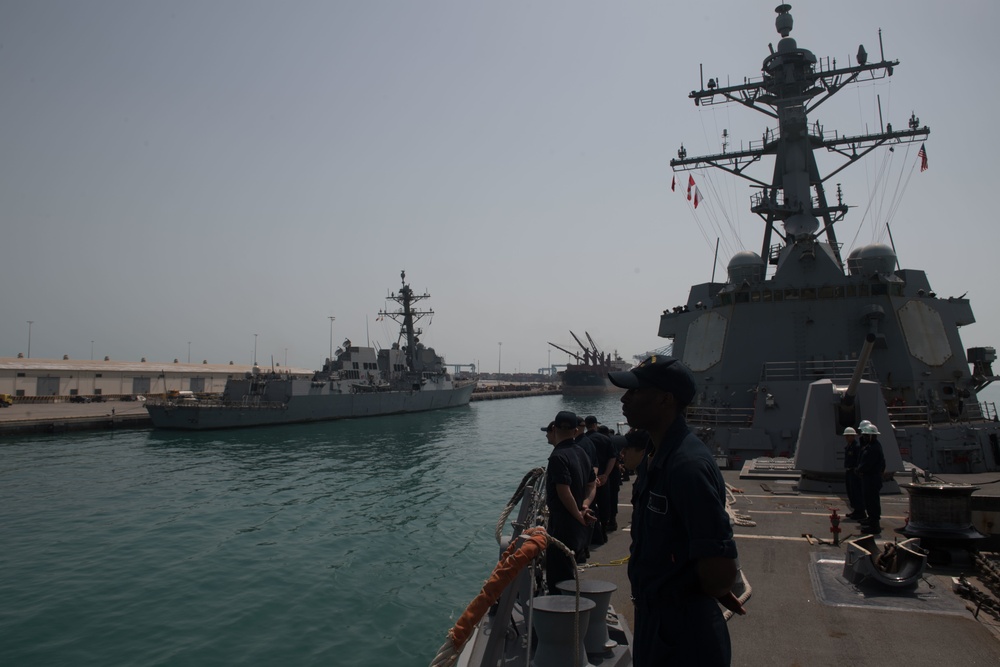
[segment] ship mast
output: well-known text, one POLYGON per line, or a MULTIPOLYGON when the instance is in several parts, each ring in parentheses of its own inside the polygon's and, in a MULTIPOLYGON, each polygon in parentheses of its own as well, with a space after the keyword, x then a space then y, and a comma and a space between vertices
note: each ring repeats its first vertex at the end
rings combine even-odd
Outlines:
POLYGON ((793 24, 789 3, 777 6, 776 28, 782 38, 763 62, 761 79, 747 79, 743 85, 720 87, 716 79, 709 79, 707 86, 688 94, 698 105, 705 106, 733 101, 754 109, 778 121, 778 130, 766 129, 760 141, 750 142, 748 149, 690 158, 682 145, 671 165, 676 172, 712 166, 749 180, 760 190, 751 196, 751 210, 766 222, 761 255, 772 264, 777 264, 781 246, 771 247, 772 232, 781 236, 786 247, 800 241, 811 242, 824 232, 837 263, 844 268, 833 226, 848 212, 839 191, 835 205, 827 201, 824 182, 878 147, 888 143, 910 143, 925 140, 930 131, 912 114, 907 129, 895 130, 888 124, 878 132, 853 136, 825 133, 819 122, 809 126, 808 116, 810 112, 848 84, 891 77, 899 61, 887 61, 882 54, 879 62, 870 63, 863 46, 859 47, 856 65, 841 68, 820 63, 811 51, 799 48, 790 34, 793 24), (824 177, 820 176, 814 153, 820 147, 844 157, 845 162, 824 177), (762 159, 765 154, 775 158, 772 182, 767 184, 744 173, 747 168, 762 159), (781 223, 783 231, 778 230, 775 223, 781 223))
POLYGON ((401 325, 399 337, 397 342, 405 341, 405 352, 407 368, 411 371, 415 370, 415 352, 422 329, 415 328, 415 323, 425 316, 431 316, 435 313, 432 309, 427 311, 415 310, 412 305, 431 296, 427 293, 418 296, 405 281, 405 269, 401 274, 402 286, 396 294, 390 293, 386 297, 401 305, 401 310, 393 312, 379 311, 379 316, 389 317, 401 325))

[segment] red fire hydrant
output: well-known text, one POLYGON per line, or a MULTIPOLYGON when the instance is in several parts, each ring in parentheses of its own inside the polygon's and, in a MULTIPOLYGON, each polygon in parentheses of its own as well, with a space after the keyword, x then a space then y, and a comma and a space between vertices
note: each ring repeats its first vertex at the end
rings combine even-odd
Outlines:
POLYGON ((832 508, 832 513, 829 518, 831 523, 830 532, 833 533, 833 542, 834 546, 839 546, 839 534, 841 533, 840 522, 840 517, 836 508, 832 508))

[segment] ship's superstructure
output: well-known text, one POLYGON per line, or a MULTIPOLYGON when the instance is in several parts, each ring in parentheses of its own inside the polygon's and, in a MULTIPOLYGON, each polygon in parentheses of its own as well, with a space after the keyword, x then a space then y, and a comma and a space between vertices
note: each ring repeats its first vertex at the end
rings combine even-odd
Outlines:
POLYGON ((979 403, 977 393, 993 379, 994 348, 963 349, 958 329, 975 321, 968 299, 936 296, 924 271, 898 268, 894 248, 880 244, 858 247, 844 258, 834 228, 849 210, 839 189, 833 202, 824 188, 829 178, 877 148, 924 141, 931 131, 912 114, 905 128, 897 129, 887 122, 878 132, 849 136, 832 132, 809 120, 810 111, 849 84, 891 76, 900 62, 883 58, 874 63, 860 46, 855 64, 839 68, 796 45, 789 4, 778 6, 776 26, 782 37, 763 62, 762 76, 730 87, 713 80, 689 96, 700 106, 734 101, 777 120, 778 126, 740 150, 689 158, 682 145, 671 165, 677 172, 712 166, 752 181, 751 210, 765 222, 760 254, 743 250, 729 259, 727 280, 692 286, 686 305, 662 312, 658 335, 672 340, 673 352, 693 370, 700 390, 688 417, 709 445, 734 463, 758 456, 790 456, 795 448, 808 385, 822 378, 847 386, 864 340, 871 334, 875 341, 863 378, 879 384, 903 458, 933 471, 968 472, 1000 469, 1000 430, 994 406, 979 403), (821 175, 813 152, 821 148, 844 160, 831 174, 821 175), (775 161, 770 184, 752 177, 746 170, 768 156, 775 161))
POLYGON ((414 324, 434 312, 414 310, 415 302, 429 298, 429 294, 416 295, 406 282, 402 272, 402 288, 386 297, 400 304, 399 311, 378 313, 401 323, 399 339, 386 350, 354 345, 348 339, 312 378, 264 371, 255 366, 252 372, 227 382, 221 401, 147 400, 147 407, 155 427, 194 430, 306 422, 424 411, 468 404, 476 382, 456 383, 448 372, 443 359, 419 341, 420 330, 414 324))

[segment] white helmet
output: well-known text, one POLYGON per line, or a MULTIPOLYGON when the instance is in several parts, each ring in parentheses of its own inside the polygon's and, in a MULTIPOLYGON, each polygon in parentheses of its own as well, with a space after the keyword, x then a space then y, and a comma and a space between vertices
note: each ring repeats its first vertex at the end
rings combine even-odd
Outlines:
POLYGON ((860 431, 864 434, 873 435, 881 435, 877 428, 874 424, 869 423, 867 426, 862 426, 860 431))
POLYGON ((844 436, 851 435, 857 435, 857 431, 852 427, 848 427, 844 429, 843 434, 844 436))
POLYGON ((859 431, 864 434, 866 427, 870 426, 873 424, 868 420, 862 420, 859 424, 859 431))

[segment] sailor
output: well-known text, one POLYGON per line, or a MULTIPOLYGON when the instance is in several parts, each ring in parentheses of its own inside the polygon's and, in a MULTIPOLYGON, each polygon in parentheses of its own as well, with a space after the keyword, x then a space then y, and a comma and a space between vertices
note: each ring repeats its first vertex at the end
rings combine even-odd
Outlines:
POLYGON ((688 428, 683 413, 697 391, 691 372, 675 358, 651 356, 630 371, 609 372, 611 383, 628 390, 622 398, 624 416, 632 427, 647 431, 650 438, 646 459, 639 465, 633 491, 632 541, 628 571, 635 608, 633 663, 636 667, 655 665, 730 665, 731 645, 720 603, 737 613, 746 613, 730 589, 738 577, 737 550, 725 502, 725 483, 710 451, 688 428))
MULTIPOLYGON (((548 534, 564 544, 579 557, 586 549, 593 524, 596 518, 590 508, 596 489, 596 479, 586 455, 574 442, 577 426, 577 416, 572 412, 560 411, 548 427, 543 427, 547 440, 553 447, 546 470, 546 499, 549 512, 548 534)), ((555 545, 550 545, 546 551, 546 566, 548 589, 551 594, 559 594, 558 582, 574 579, 575 561, 555 545)))
MULTIPOLYGON (((596 480, 598 470, 597 451, 593 441, 586 432, 586 426, 584 417, 578 417, 577 428, 575 432, 574 443, 585 452, 588 458, 596 480)), ((582 554, 577 552, 577 560, 579 564, 585 563, 590 556, 589 547, 592 543, 596 546, 603 545, 607 540, 603 530, 597 521, 591 527, 591 535, 587 542, 587 546, 582 554)))
POLYGON ((882 485, 886 464, 882 447, 877 438, 880 433, 875 425, 870 423, 861 425, 861 449, 857 469, 860 478, 865 510, 867 519, 861 523, 862 533, 869 534, 877 534, 881 532, 880 520, 881 514, 880 492, 882 485))
POLYGON ((602 423, 597 429, 610 438, 614 452, 615 462, 609 479, 610 489, 610 508, 611 514, 608 527, 608 533, 618 529, 617 518, 620 490, 622 483, 622 475, 621 454, 626 441, 625 436, 617 433, 602 423))
POLYGON ((587 433, 586 428, 585 419, 579 416, 574 438, 575 444, 585 451, 589 458, 596 476, 597 470, 597 452, 594 444, 587 433))
POLYGON ((597 490, 595 502, 595 509, 603 534, 609 532, 612 515, 612 481, 611 476, 617 465, 617 453, 609 436, 605 435, 598 430, 598 419, 593 414, 585 418, 586 435, 594 445, 596 454, 596 472, 597 490))
POLYGON ((857 440, 857 431, 852 427, 846 427, 843 432, 845 439, 845 452, 844 461, 846 490, 849 504, 852 510, 845 517, 854 520, 863 521, 867 518, 861 486, 861 481, 856 471, 860 454, 860 444, 857 440))

